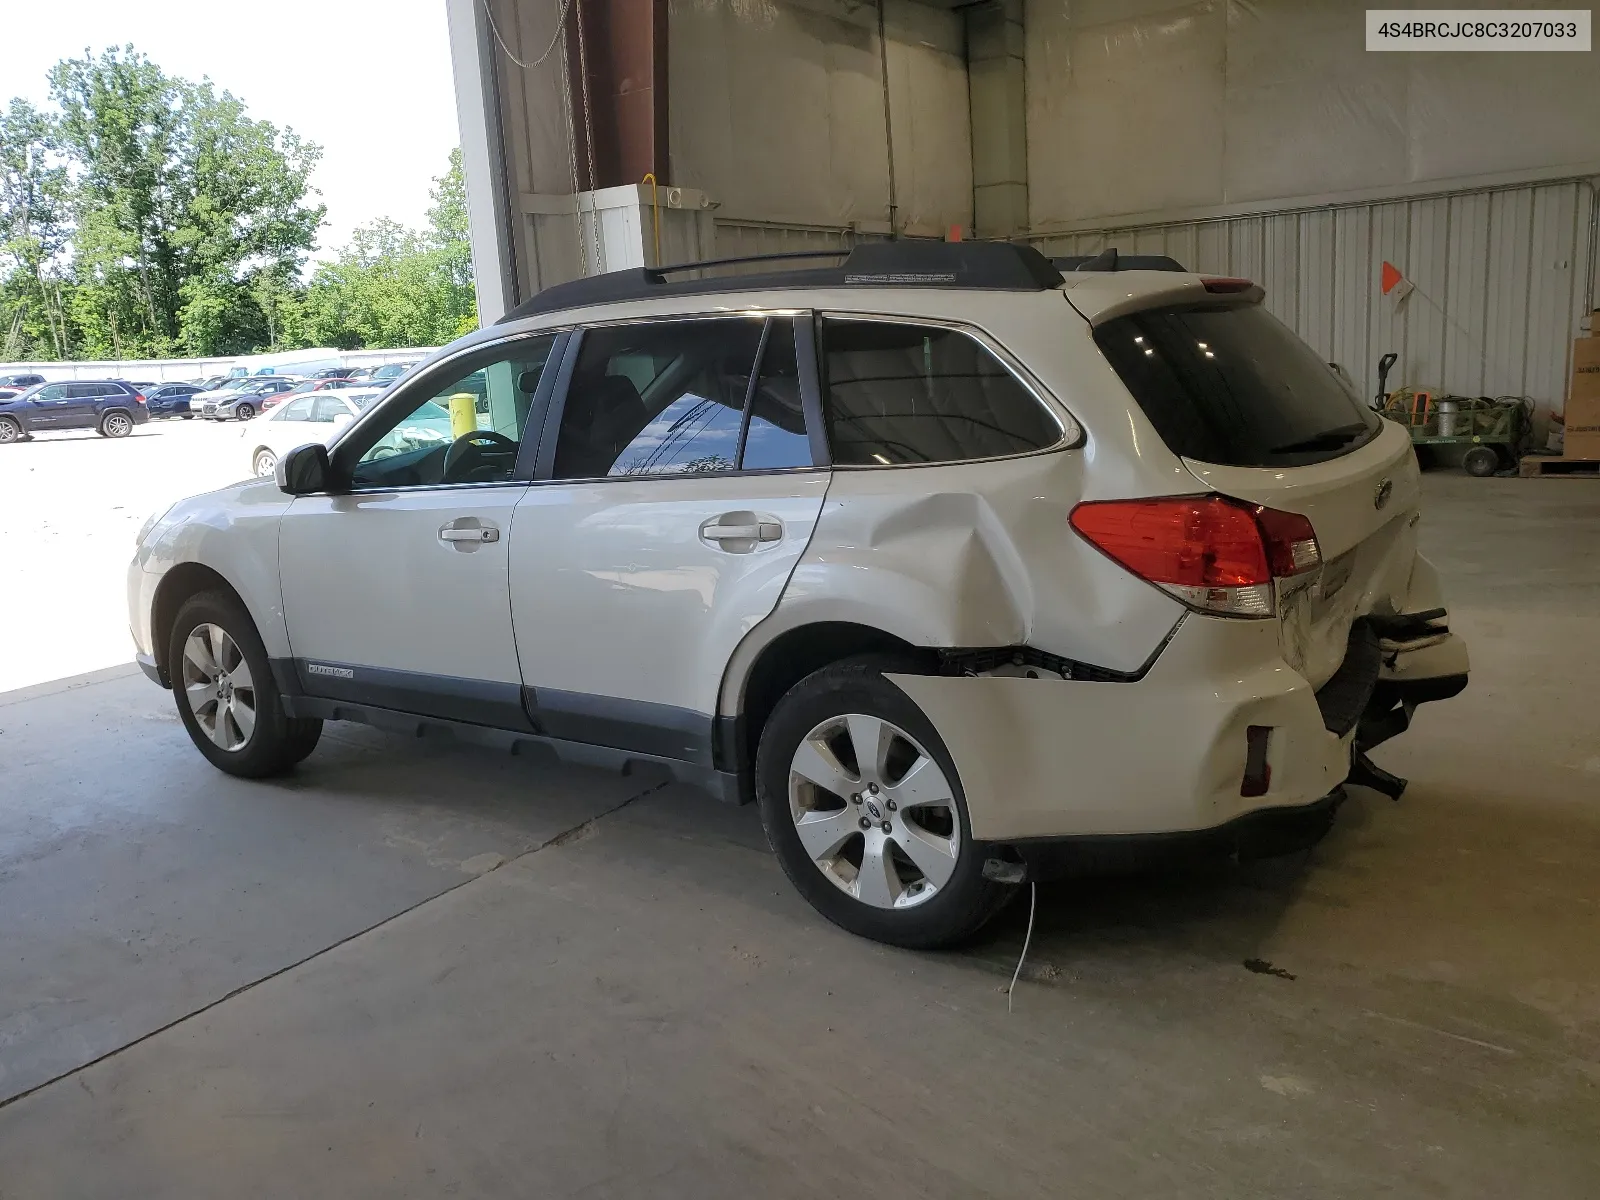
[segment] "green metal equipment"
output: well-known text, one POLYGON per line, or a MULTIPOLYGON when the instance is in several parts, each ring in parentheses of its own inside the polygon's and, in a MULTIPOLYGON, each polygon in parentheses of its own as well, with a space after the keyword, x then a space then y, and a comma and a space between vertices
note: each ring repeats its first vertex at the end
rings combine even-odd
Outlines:
POLYGON ((1462 467, 1470 475, 1484 478, 1517 466, 1531 431, 1532 403, 1524 396, 1487 397, 1440 395, 1411 387, 1387 391, 1387 374, 1398 356, 1387 352, 1378 362, 1379 386, 1373 405, 1382 415, 1407 427, 1419 459, 1425 462, 1434 447, 1463 447, 1462 467))

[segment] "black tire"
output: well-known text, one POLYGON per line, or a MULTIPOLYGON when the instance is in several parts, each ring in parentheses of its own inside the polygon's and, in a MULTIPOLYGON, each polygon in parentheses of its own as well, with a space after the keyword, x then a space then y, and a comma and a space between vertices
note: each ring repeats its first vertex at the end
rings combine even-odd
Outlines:
POLYGON ((178 414, 184 420, 191 420, 194 418, 194 414, 189 412, 178 414))
POLYGON ((845 659, 809 675, 781 698, 762 731, 756 765, 757 799, 768 840, 793 885, 818 912, 841 927, 860 936, 911 949, 933 949, 960 944, 975 935, 1015 893, 1015 887, 984 878, 982 868, 988 850, 972 840, 965 799, 952 759, 933 725, 905 693, 884 677, 885 672, 922 673, 921 665, 883 654, 845 659), (962 836, 951 877, 931 899, 909 908, 878 908, 860 901, 831 882, 805 851, 790 811, 789 790, 790 765, 803 739, 822 722, 847 713, 860 713, 892 722, 918 742, 936 762, 950 784, 962 836))
POLYGON ((1468 475, 1477 478, 1484 478, 1492 476, 1500 469, 1500 456, 1492 446, 1478 445, 1467 450, 1462 460, 1462 467, 1468 475))
POLYGON ((0 416, 0 444, 7 444, 22 440, 24 435, 21 424, 15 418, 8 416, 0 416))
POLYGON ((123 438, 128 436, 133 432, 134 423, 131 415, 121 411, 112 411, 103 416, 97 430, 103 436, 110 438, 123 438))
POLYGON ((243 421, 250 421, 255 415, 256 411, 253 405, 246 403, 239 403, 235 409, 235 415, 238 420, 243 421))
POLYGON ((284 774, 314 751, 322 731, 322 720, 289 718, 284 712, 265 649, 255 625, 238 599, 229 593, 214 591, 194 595, 179 608, 167 650, 168 671, 179 715, 196 747, 216 768, 243 778, 266 778, 284 774), (231 638, 248 667, 254 693, 255 725, 247 740, 238 749, 228 750, 214 742, 197 719, 184 684, 184 647, 190 635, 199 626, 208 624, 220 627, 231 638))

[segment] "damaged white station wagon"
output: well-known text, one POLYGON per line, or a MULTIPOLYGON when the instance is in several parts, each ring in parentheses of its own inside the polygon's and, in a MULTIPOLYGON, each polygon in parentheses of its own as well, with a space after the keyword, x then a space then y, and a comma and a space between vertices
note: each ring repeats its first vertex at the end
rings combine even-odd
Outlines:
POLYGON ((1399 792, 1365 752, 1406 727, 1416 704, 1457 694, 1467 681, 1467 651, 1447 626, 1436 571, 1416 552, 1419 478, 1406 431, 1376 416, 1318 356, 1265 310, 1255 284, 1187 273, 1169 260, 1054 261, 1008 244, 861 245, 838 265, 718 277, 716 264, 616 272, 553 287, 421 365, 330 442, 291 449, 267 478, 180 502, 145 528, 128 578, 133 632, 145 673, 168 688, 197 747, 219 769, 254 778, 284 772, 312 752, 325 719, 456 736, 600 765, 653 761, 732 800, 755 798, 781 865, 808 902, 848 930, 909 947, 944 945, 975 932, 1019 885, 1077 847, 1184 832, 1232 843, 1260 833, 1324 829, 1347 781, 1399 792), (439 425, 450 414, 446 434, 408 441, 404 430, 439 425))

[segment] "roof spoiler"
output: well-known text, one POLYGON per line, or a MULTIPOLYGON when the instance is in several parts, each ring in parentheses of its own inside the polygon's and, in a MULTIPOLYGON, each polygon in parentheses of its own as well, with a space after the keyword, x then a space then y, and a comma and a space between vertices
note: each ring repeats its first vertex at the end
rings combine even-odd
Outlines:
POLYGON ((1057 257, 1050 260, 1056 269, 1064 274, 1070 272, 1107 272, 1140 270, 1187 273, 1187 269, 1175 260, 1165 255, 1134 255, 1122 256, 1113 246, 1093 256, 1079 256, 1057 257))

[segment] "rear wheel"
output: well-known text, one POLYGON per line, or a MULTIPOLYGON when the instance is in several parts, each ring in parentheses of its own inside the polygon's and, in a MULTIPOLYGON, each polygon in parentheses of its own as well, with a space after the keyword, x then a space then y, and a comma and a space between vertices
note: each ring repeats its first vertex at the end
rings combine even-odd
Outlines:
POLYGON ((1479 445, 1473 447, 1466 452, 1462 460, 1463 469, 1472 477, 1482 478, 1494 475, 1500 466, 1500 458, 1493 446, 1479 445))
POLYGON ((236 406, 235 413, 237 417, 240 421, 250 421, 254 416, 256 411, 253 405, 249 403, 241 402, 236 406))
POLYGON ((268 477, 274 474, 277 461, 277 456, 269 449, 264 448, 257 451, 252 461, 254 473, 258 477, 268 477))
POLYGON ((321 736, 321 720, 291 718, 285 715, 263 643, 248 613, 236 598, 224 592, 205 592, 192 597, 180 608, 168 647, 168 669, 179 714, 196 747, 216 768, 245 778, 264 778, 284 773, 311 753, 321 736))
POLYGON ((189 420, 193 419, 194 415, 192 412, 185 412, 180 414, 179 414, 183 420, 189 420))
POLYGON ((8 444, 20 440, 22 433, 21 425, 15 418, 8 416, 0 416, 0 444, 8 444))
POLYGON ((931 722, 883 672, 918 670, 917 666, 874 655, 832 664, 801 681, 780 700, 762 733, 757 762, 757 789, 763 824, 783 869, 802 896, 827 919, 858 935, 909 948, 925 949, 956 944, 977 932, 1011 896, 1012 888, 982 876, 984 850, 972 840, 964 797, 952 761, 931 722))
POLYGON ((111 412, 103 418, 99 430, 102 435, 111 438, 120 438, 129 436, 133 429, 133 420, 128 414, 121 412, 111 412))

